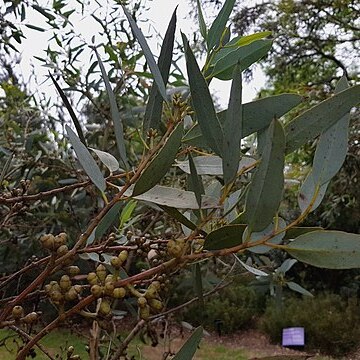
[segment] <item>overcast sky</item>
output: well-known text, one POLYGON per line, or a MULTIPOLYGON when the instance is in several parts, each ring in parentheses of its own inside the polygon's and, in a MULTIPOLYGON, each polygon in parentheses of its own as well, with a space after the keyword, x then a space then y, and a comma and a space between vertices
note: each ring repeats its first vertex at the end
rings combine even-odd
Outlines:
MULTIPOLYGON (((180 30, 186 34, 191 38, 191 34, 198 29, 197 23, 189 15, 188 0, 148 0, 144 3, 148 6, 149 10, 142 13, 141 18, 147 20, 138 24, 146 35, 155 28, 159 33, 164 34, 172 14, 177 5, 178 9, 177 39, 180 39, 180 30)), ((21 48, 22 58, 20 66, 25 79, 29 76, 32 66, 36 72, 40 85, 44 80, 48 70, 41 66, 41 63, 32 56, 44 57, 44 51, 47 47, 49 38, 52 36, 52 32, 39 32, 26 29, 26 37, 21 48)), ((83 18, 72 16, 71 19, 76 29, 89 44, 93 35, 95 35, 100 28, 94 21, 89 22, 89 16, 83 18)), ((244 84, 243 101, 248 102, 252 100, 263 85, 265 80, 261 70, 257 69, 254 74, 254 80, 249 84, 244 84)), ((230 82, 214 80, 211 85, 211 92, 218 97, 221 107, 225 108, 227 104, 230 86, 230 82)), ((27 15, 28 22, 39 26, 48 27, 41 15, 34 11, 29 11, 27 15)), ((49 81, 37 87, 40 91, 55 96, 55 92, 52 85, 49 81)), ((153 52, 157 54, 159 50, 158 44, 160 40, 154 38, 148 42, 153 52)), ((207 13, 205 16, 211 17, 215 13, 207 13)), ((86 9, 90 13, 91 9, 86 9)))

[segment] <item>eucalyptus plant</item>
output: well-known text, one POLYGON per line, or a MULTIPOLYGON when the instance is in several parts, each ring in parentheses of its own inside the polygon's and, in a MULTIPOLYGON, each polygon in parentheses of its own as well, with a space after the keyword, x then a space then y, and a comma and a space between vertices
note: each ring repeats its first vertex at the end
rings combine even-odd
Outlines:
MULTIPOLYGON (((207 27, 198 1, 199 26, 207 51, 205 64, 201 69, 185 34, 181 34, 188 78, 189 94, 184 96, 176 93, 171 97, 167 88, 176 31, 176 10, 171 18, 157 63, 151 52, 146 39, 125 5, 121 5, 131 28, 141 47, 154 80, 143 117, 142 132, 143 154, 137 163, 130 157, 124 134, 124 127, 115 96, 99 54, 94 49, 109 99, 117 150, 115 155, 88 147, 77 117, 72 115, 76 132, 66 125, 67 136, 80 165, 97 191, 102 208, 89 220, 87 228, 70 247, 65 233, 43 235, 39 242, 50 253, 36 264, 43 267, 38 276, 4 306, 0 318, 2 328, 32 324, 40 316, 36 312, 25 315, 20 305, 45 283, 43 296, 56 306, 59 315, 33 336, 28 336, 16 359, 25 359, 31 348, 38 345, 41 338, 75 314, 93 319, 93 333, 103 319, 110 319, 118 313, 117 307, 120 301, 136 304, 138 321, 134 329, 124 341, 111 343, 107 359, 126 358, 127 345, 141 329, 178 309, 166 309, 164 302, 164 279, 171 280, 180 271, 193 270, 196 300, 202 302, 204 297, 202 268, 211 259, 230 256, 247 271, 262 279, 268 276, 272 287, 277 278, 282 278, 295 261, 288 259, 273 274, 246 261, 246 254, 266 255, 273 249, 287 253, 291 258, 314 266, 335 269, 360 268, 360 235, 300 226, 302 221, 319 205, 332 178, 340 169, 347 151, 347 135, 350 111, 360 100, 360 85, 350 87, 345 76, 339 82, 334 95, 284 124, 283 116, 303 102, 303 98, 295 94, 284 94, 259 99, 249 103, 242 103, 242 73, 267 54, 272 44, 269 31, 232 39, 227 23, 236 0, 227 0, 211 26, 207 27), (299 189, 299 216, 288 224, 279 214, 287 171, 286 156, 316 138, 317 146, 311 170, 299 189), (182 233, 170 238, 140 237, 123 231, 124 224, 130 220, 137 207, 144 203, 159 208, 181 225, 182 233), (231 91, 227 109, 217 113, 208 85, 215 78, 231 81, 231 91), (86 274, 87 286, 74 263, 76 258, 96 264, 96 271, 86 274), (185 187, 169 186, 164 179, 173 172, 187 175, 185 187), (134 273, 129 272, 131 263, 144 252, 149 265, 147 269, 134 273), (250 151, 241 146, 249 135, 256 136, 258 146, 250 151), (120 216, 116 235, 107 235, 120 216), (108 176, 104 175, 97 159, 108 169, 108 176), (50 275, 60 278, 49 282, 50 275)), ((191 360, 200 342, 203 331, 199 326, 173 359, 191 360)), ((308 291, 293 282, 286 282, 290 289, 309 295, 308 291)), ((92 339, 90 358, 98 359, 96 340, 92 339)), ((64 101, 66 97, 54 77, 54 82, 64 101)), ((69 102, 64 105, 74 114, 69 102)), ((67 359, 76 359, 70 351, 67 359)))

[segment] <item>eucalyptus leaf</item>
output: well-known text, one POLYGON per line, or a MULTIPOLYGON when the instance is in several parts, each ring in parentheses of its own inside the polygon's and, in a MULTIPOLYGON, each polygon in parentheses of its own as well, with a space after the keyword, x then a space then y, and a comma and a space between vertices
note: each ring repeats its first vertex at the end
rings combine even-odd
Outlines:
POLYGON ((191 153, 188 154, 188 155, 190 170, 190 174, 188 177, 188 190, 193 191, 197 200, 199 206, 199 210, 201 207, 201 196, 206 193, 205 192, 203 184, 201 178, 197 173, 197 170, 192 157, 191 153))
POLYGON ((277 270, 277 272, 281 272, 282 274, 286 274, 286 272, 290 270, 298 261, 295 259, 286 259, 277 270))
POLYGON ((125 167, 128 168, 129 164, 128 164, 125 145, 124 132, 123 126, 116 101, 115 95, 110 84, 106 71, 99 55, 96 49, 94 48, 95 52, 105 85, 109 100, 110 106, 111 115, 114 127, 114 131, 116 140, 116 142, 120 157, 125 167))
POLYGON ((88 148, 95 152, 103 164, 109 169, 110 173, 113 173, 119 170, 119 164, 116 158, 112 155, 106 152, 92 148, 88 148))
POLYGON ((300 261, 320 268, 337 269, 343 269, 360 268, 360 235, 336 231, 315 231, 299 236, 289 244, 282 248, 289 253, 289 254, 300 261))
POLYGON ((284 239, 293 239, 301 235, 306 234, 306 233, 315 231, 324 230, 323 228, 319 227, 298 227, 294 226, 289 229, 286 232, 284 239))
POLYGON ((192 335, 190 337, 181 348, 173 358, 173 360, 189 360, 193 359, 193 357, 203 336, 203 329, 200 325, 200 327, 196 328, 192 335))
POLYGON ((224 132, 223 151, 223 155, 222 159, 225 185, 230 184, 236 177, 238 170, 238 166, 241 156, 242 121, 242 114, 243 110, 242 103, 242 80, 240 64, 237 64, 234 69, 233 77, 228 108, 226 115, 226 119, 223 126, 224 132))
POLYGON ((178 210, 175 208, 162 205, 159 206, 169 215, 173 218, 177 220, 182 224, 187 227, 187 228, 192 230, 196 230, 197 226, 190 220, 178 210))
POLYGON ((270 224, 278 209, 282 196, 284 184, 284 176, 283 172, 284 168, 285 152, 285 138, 282 126, 279 121, 274 119, 267 131, 266 141, 261 161, 251 180, 245 203, 245 210, 244 217, 247 221, 250 233, 253 231, 257 232, 263 230, 270 224))
POLYGON ((143 51, 151 72, 157 85, 159 91, 165 101, 167 101, 166 88, 161 73, 157 64, 156 63, 152 53, 143 34, 137 25, 135 21, 124 5, 121 5, 126 16, 129 22, 131 28, 143 51))
POLYGON ((217 155, 221 155, 223 146, 223 130, 217 117, 212 99, 209 90, 208 85, 202 74, 187 40, 186 36, 182 34, 185 51, 187 71, 193 106, 196 116, 204 137, 208 145, 217 155))
POLYGON ((212 24, 208 32, 207 43, 207 47, 209 52, 215 45, 217 45, 220 41, 220 39, 222 35, 227 23, 234 6, 235 2, 235 0, 226 0, 223 6, 218 15, 212 24))
POLYGON ((173 163, 175 159, 176 155, 181 143, 181 139, 183 134, 183 123, 181 122, 176 125, 176 126, 156 156, 152 160, 142 173, 136 183, 133 192, 133 196, 139 195, 149 190, 157 184, 163 177, 167 172, 173 163))
POLYGON ((200 265, 199 263, 195 263, 193 266, 193 275, 194 287, 195 293, 199 300, 200 305, 203 309, 204 305, 203 288, 203 286, 202 277, 200 265))
POLYGON ((244 231, 247 225, 237 224, 235 225, 226 225, 209 233, 205 238, 204 249, 209 250, 220 250, 237 246, 242 243, 242 236, 244 231))
MULTIPOLYGON (((218 176, 223 175, 222 163, 222 159, 217 156, 210 155, 208 156, 198 156, 193 158, 194 163, 198 175, 211 175, 218 176)), ((256 162, 256 160, 247 156, 243 156, 239 163, 237 171, 238 172, 242 170, 253 166, 256 162)), ((190 174, 190 169, 189 160, 183 161, 176 161, 175 165, 185 172, 185 173, 190 174)))
MULTIPOLYGON (((186 191, 174 188, 157 185, 152 188, 146 192, 139 195, 133 196, 133 192, 134 186, 130 186, 128 190, 125 192, 125 196, 132 197, 136 199, 170 207, 173 207, 179 209, 198 209, 199 207, 194 193, 190 191, 186 191)), ((217 208, 218 204, 217 200, 207 195, 203 195, 202 198, 201 209, 213 208, 217 208)), ((120 191, 123 188, 119 187, 120 191)))
POLYGON ((257 276, 262 276, 267 277, 268 275, 268 274, 261 270, 260 270, 248 265, 242 261, 240 260, 238 256, 234 254, 235 259, 249 272, 257 276))
POLYGON ((334 95, 328 99, 313 107, 298 116, 285 126, 286 138, 286 153, 290 153, 305 144, 310 140, 312 140, 333 125, 349 112, 351 108, 357 105, 360 100, 360 85, 355 85, 334 95))
POLYGON ((111 208, 101 220, 97 227, 96 226, 95 235, 95 239, 100 239, 108 230, 115 222, 115 221, 119 219, 120 210, 122 206, 123 205, 119 202, 112 206, 111 208))
POLYGON ((309 291, 305 289, 297 283, 293 282, 289 281, 291 282, 286 282, 286 284, 290 289, 299 293, 306 296, 313 297, 313 296, 309 291))
MULTIPOLYGON (((176 9, 175 9, 167 29, 162 45, 161 50, 158 61, 158 66, 163 79, 165 86, 168 81, 170 68, 172 60, 173 51, 174 45, 174 38, 176 26, 177 19, 176 18, 176 9)), ((152 85, 149 97, 145 112, 144 119, 143 128, 148 131, 150 128, 157 129, 159 128, 161 121, 162 112, 163 98, 161 94, 158 89, 156 82, 152 85)))
POLYGON ((131 217, 133 212, 135 209, 137 205, 137 201, 131 200, 125 205, 120 215, 120 222, 119 229, 122 229, 125 224, 125 223, 129 221, 131 217))
MULTIPOLYGON (((242 138, 246 137, 256 132, 269 126, 269 125, 274 118, 278 119, 296 106, 301 103, 302 99, 299 95, 293 94, 283 94, 260 99, 249 103, 243 104, 243 119, 242 138)), ((200 127, 197 123, 186 133, 182 141, 192 146, 205 147, 206 143, 202 136, 200 127)), ((227 110, 217 113, 221 125, 225 122, 227 110)))
POLYGON ((203 15, 202 9, 201 6, 200 0, 197 0, 197 9, 199 21, 199 25, 200 33, 205 41, 206 39, 207 41, 207 29, 203 15))
POLYGON ((73 147, 79 161, 84 170, 96 187, 102 192, 104 192, 106 188, 106 182, 97 164, 86 147, 77 136, 71 128, 67 125, 65 125, 66 132, 73 147))

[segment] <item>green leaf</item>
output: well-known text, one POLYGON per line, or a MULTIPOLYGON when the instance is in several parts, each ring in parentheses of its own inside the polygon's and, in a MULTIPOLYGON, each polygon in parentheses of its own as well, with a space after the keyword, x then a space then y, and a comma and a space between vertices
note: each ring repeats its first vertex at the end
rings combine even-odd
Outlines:
POLYGON ((193 266, 193 275, 194 287, 195 293, 199 300, 200 305, 203 309, 204 308, 204 304, 203 289, 202 277, 200 265, 199 263, 195 263, 193 266))
POLYGON ((266 37, 271 35, 273 33, 270 31, 262 31, 264 32, 260 32, 252 34, 245 36, 239 36, 238 38, 234 39, 236 41, 231 41, 231 44, 226 45, 225 48, 232 47, 239 47, 247 45, 257 40, 260 40, 266 37))
POLYGON ((241 156, 242 121, 242 113, 243 109, 242 104, 242 80, 240 64, 237 64, 234 69, 233 77, 228 108, 226 115, 226 119, 223 126, 224 130, 223 155, 223 168, 225 185, 230 184, 235 179, 238 170, 238 166, 241 156))
POLYGON ((159 91, 165 101, 167 101, 166 88, 160 71, 158 66, 155 61, 152 53, 143 34, 137 25, 135 21, 124 5, 121 5, 126 16, 129 22, 131 28, 141 47, 143 51, 149 67, 154 77, 154 80, 157 85, 159 91))
MULTIPOLYGON (((243 123, 242 136, 243 138, 251 134, 269 126, 269 125, 274 118, 279 118, 296 106, 301 103, 302 99, 299 95, 293 94, 282 94, 253 101, 249 103, 243 104, 243 123)), ((183 141, 188 144, 194 146, 205 147, 206 145, 205 141, 203 141, 201 130, 197 123, 193 128, 190 129, 184 137, 183 141)), ((221 124, 225 122, 227 110, 225 110, 217 114, 221 124)))
POLYGON ((207 83, 202 74, 187 40, 186 36, 182 34, 186 57, 186 63, 189 82, 193 105, 194 110, 203 135, 208 145, 217 155, 221 155, 223 144, 223 133, 222 128, 216 114, 214 106, 208 87, 207 83))
POLYGON ((286 153, 290 153, 316 137, 333 125, 355 106, 359 103, 360 97, 360 85, 357 85, 342 91, 334 95, 328 99, 315 106, 298 116, 285 126, 286 138, 286 153))
POLYGON ((230 80, 232 77, 233 70, 236 64, 240 63, 242 71, 250 67, 254 63, 266 55, 271 48, 272 44, 272 40, 258 40, 249 44, 236 49, 226 47, 221 52, 220 50, 217 57, 214 57, 214 61, 209 69, 206 74, 206 78, 210 78, 215 77, 221 80, 230 80))
MULTIPOLYGON (((318 141, 314 157, 312 169, 305 180, 300 190, 298 202, 303 213, 310 205, 316 194, 316 199, 311 207, 311 211, 315 210, 320 204, 325 195, 328 184, 331 179, 340 169, 347 155, 348 143, 348 132, 350 120, 350 113, 347 113, 339 120, 321 134, 318 141)), ((348 87, 348 82, 344 75, 337 85, 334 93, 338 93, 348 87)))
POLYGON ((41 32, 45 32, 45 29, 43 28, 41 28, 31 24, 25 24, 25 26, 33 30, 35 30, 41 32))
POLYGON ((123 125, 121 120, 120 115, 116 101, 115 95, 110 84, 106 71, 99 55, 96 49, 94 48, 95 53, 100 67, 103 79, 105 83, 107 93, 109 98, 111 114, 112 120, 114 125, 114 129, 116 140, 116 142, 120 157, 125 168, 128 168, 129 166, 127 159, 126 152, 124 136, 124 132, 123 125))
MULTIPOLYGON (((210 175, 219 176, 223 175, 223 170, 222 159, 217 156, 209 155, 207 156, 198 156, 193 159, 196 170, 198 175, 210 175)), ((253 166, 255 164, 256 160, 247 156, 243 156, 238 165, 237 172, 249 167, 253 166)), ((190 175, 190 168, 189 161, 188 160, 184 161, 176 161, 175 165, 177 166, 186 173, 190 175)))
POLYGON ((197 226, 180 212, 176 208, 160 205, 161 208, 169 215, 173 218, 177 220, 182 224, 188 228, 188 229, 195 230, 197 229, 197 226))
POLYGON ((267 132, 266 142, 260 164, 253 176, 250 184, 246 200, 244 216, 248 223, 250 233, 253 231, 257 232, 262 230, 270 224, 278 209, 282 197, 282 193, 284 185, 284 177, 283 172, 284 168, 285 148, 285 138, 283 129, 281 123, 275 119, 271 124, 267 132))
POLYGON ((83 144, 86 145, 86 141, 82 131, 80 123, 76 116, 74 111, 64 92, 63 91, 53 76, 52 76, 50 72, 49 75, 55 86, 61 98, 71 117, 78 135, 78 136, 83 144))
POLYGON ((199 207, 200 209, 201 207, 201 196, 206 193, 205 192, 203 184, 201 178, 197 173, 196 167, 193 160, 191 153, 189 153, 188 158, 190 169, 190 175, 188 178, 188 190, 193 191, 197 200, 199 207))
MULTIPOLYGON (((170 66, 171 66, 174 44, 174 38, 176 26, 176 9, 175 9, 167 29, 162 45, 160 55, 158 61, 158 65, 164 84, 167 84, 169 76, 170 66)), ((147 131, 151 128, 158 129, 160 125, 162 113, 163 97, 159 91, 156 83, 154 83, 151 89, 148 102, 146 108, 144 118, 143 128, 147 131)))
POLYGON ((101 220, 98 226, 96 227, 94 240, 97 239, 101 238, 115 221, 119 219, 119 213, 122 206, 123 205, 119 202, 112 206, 111 208, 101 220))
POLYGON ((48 19, 50 21, 55 20, 55 16, 49 13, 44 9, 41 7, 37 5, 32 5, 32 8, 48 19))
POLYGON ((191 360, 193 357, 203 336, 203 329, 200 325, 200 327, 196 328, 192 335, 190 337, 185 343, 175 356, 174 355, 173 360, 191 360))
MULTIPOLYGON (((253 232, 249 235, 249 228, 246 228, 243 234, 243 242, 255 242, 265 237, 272 235, 278 231, 286 227, 286 222, 281 218, 275 219, 263 230, 259 232, 253 232)), ((260 245, 248 248, 249 252, 250 251, 257 254, 264 254, 270 251, 272 248, 268 246, 264 245, 260 245)), ((285 236, 284 231, 271 239, 267 243, 276 244, 280 244, 285 236)))
POLYGON ((306 296, 313 297, 313 295, 307 290, 302 287, 298 284, 290 281, 291 282, 286 282, 286 284, 290 289, 299 293, 306 296))
POLYGON ((360 268, 360 235, 337 231, 315 231, 300 236, 283 248, 286 251, 292 256, 300 261, 320 268, 337 269, 343 269, 360 268))
POLYGON ((152 160, 142 173, 136 183, 133 192, 133 196, 139 195, 149 190, 157 184, 163 177, 167 172, 172 165, 176 156, 178 150, 181 144, 181 140, 183 132, 183 123, 181 122, 176 125, 176 127, 170 135, 167 140, 158 153, 152 160))
POLYGON ((130 200, 125 206, 122 211, 120 217, 120 222, 119 229, 122 229, 125 223, 131 218, 132 214, 136 207, 138 201, 130 200))
POLYGON ((119 170, 119 164, 116 158, 112 155, 106 152, 92 148, 88 148, 95 152, 103 164, 109 169, 110 173, 117 172, 115 171, 119 170))
POLYGON ((208 51, 210 51, 214 46, 218 44, 228 21, 230 15, 233 9, 235 2, 235 0, 226 0, 223 6, 218 15, 211 26, 208 33, 207 44, 208 51))
MULTIPOLYGON (((173 207, 179 209, 198 209, 199 207, 194 193, 190 191, 186 191, 174 188, 157 185, 148 191, 140 195, 133 196, 132 193, 134 186, 129 187, 129 189, 125 192, 125 196, 133 197, 138 200, 146 201, 154 203, 160 205, 164 205, 169 207, 173 207)), ((209 196, 203 195, 202 198, 201 208, 204 209, 210 208, 214 208, 218 207, 217 200, 209 196)))
POLYGON ((199 24, 200 32, 202 36, 205 41, 207 40, 207 29, 203 15, 203 14, 200 1, 198 0, 197 1, 197 9, 199 21, 199 24))
POLYGON ((291 227, 286 233, 284 239, 293 239, 299 236, 307 233, 310 232, 322 230, 324 229, 320 227, 299 227, 293 226, 295 227, 291 227))
POLYGON ((106 188, 106 182, 98 166, 88 150, 69 126, 65 125, 66 132, 77 156, 80 163, 86 173, 90 179, 101 192, 104 192, 106 188))
POLYGON ((227 225, 213 231, 209 233, 205 239, 204 249, 209 250, 220 250, 233 247, 242 244, 242 239, 243 233, 247 225, 237 224, 235 225, 227 225))

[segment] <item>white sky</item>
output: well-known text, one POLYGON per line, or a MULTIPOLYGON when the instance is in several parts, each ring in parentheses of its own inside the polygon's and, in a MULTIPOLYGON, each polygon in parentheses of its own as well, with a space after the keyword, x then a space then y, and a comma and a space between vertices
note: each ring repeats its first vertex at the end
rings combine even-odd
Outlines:
MULTIPOLYGON (((168 23, 175 8, 178 5, 177 39, 180 40, 180 30, 186 34, 191 41, 193 31, 198 31, 198 26, 194 20, 188 15, 189 9, 187 0, 146 0, 149 10, 143 13, 140 20, 147 20, 138 24, 146 35, 154 28, 161 34, 165 33, 168 23)), ((36 86, 39 91, 53 96, 57 96, 53 85, 49 80, 44 85, 43 83, 49 70, 41 66, 41 62, 33 58, 33 56, 45 57, 44 52, 48 45, 48 40, 52 35, 52 31, 40 32, 26 29, 26 38, 20 48, 22 56, 20 67, 25 79, 27 79, 33 66, 38 79, 38 84, 32 83, 32 87, 36 86)), ((79 17, 75 19, 75 14, 70 18, 76 29, 89 44, 91 43, 91 37, 96 34, 100 27, 95 21, 89 22, 89 16, 82 19, 79 17)), ((248 84, 244 84, 243 97, 243 102, 248 102, 252 100, 263 85, 265 81, 265 77, 260 69, 254 70, 254 79, 248 84)), ((229 94, 230 85, 230 81, 227 82, 214 79, 211 85, 211 92, 218 97, 221 108, 226 108, 229 94)), ((34 11, 28 11, 27 18, 29 22, 38 26, 48 28, 44 17, 34 11)), ((159 52, 158 40, 154 38, 148 41, 150 46, 155 55, 159 52)), ((204 16, 210 18, 215 14, 205 14, 204 16)), ((39 4, 46 3, 48 1, 42 0, 39 4)), ((184 62, 181 67, 185 68, 184 62)))

